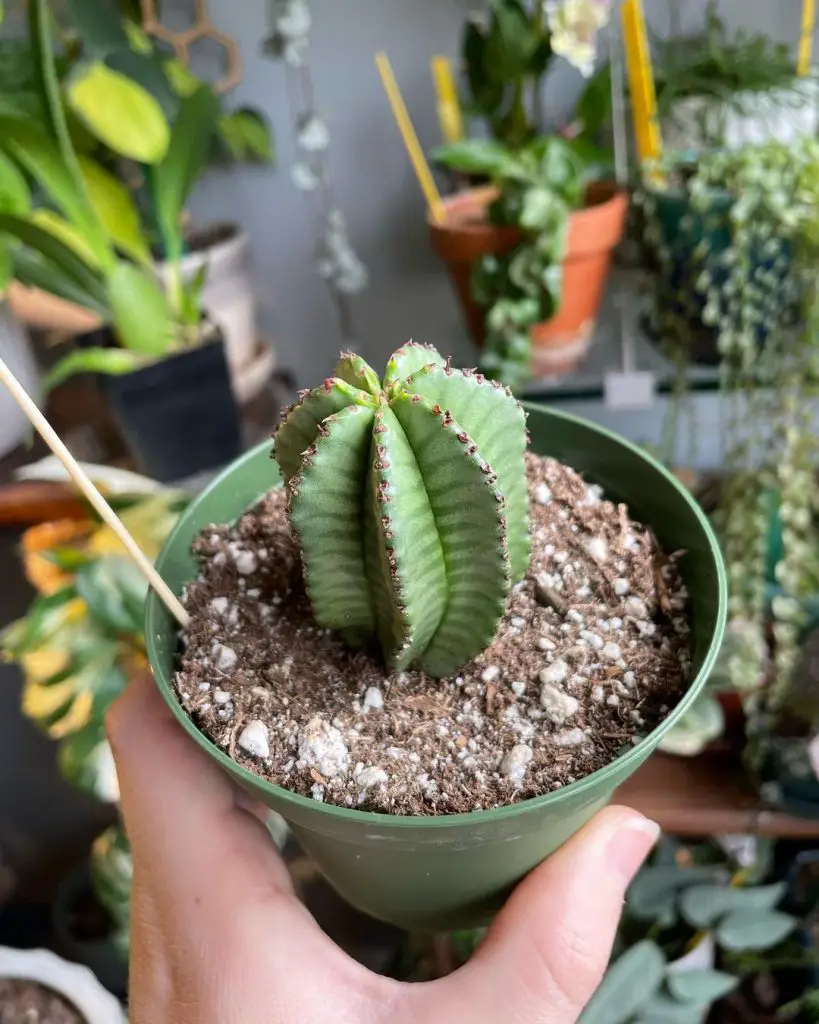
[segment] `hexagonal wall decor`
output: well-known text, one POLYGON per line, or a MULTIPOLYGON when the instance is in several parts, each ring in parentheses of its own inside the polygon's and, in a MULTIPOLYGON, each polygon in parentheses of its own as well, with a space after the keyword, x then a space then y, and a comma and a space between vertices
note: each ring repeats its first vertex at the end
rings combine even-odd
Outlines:
POLYGON ((192 44, 207 40, 209 51, 218 48, 223 52, 219 77, 211 85, 216 92, 223 93, 236 86, 242 78, 242 63, 237 43, 232 37, 213 26, 207 7, 207 0, 193 0, 193 11, 188 28, 174 30, 163 24, 157 9, 157 0, 140 0, 144 30, 156 39, 172 47, 178 60, 190 69, 192 44))

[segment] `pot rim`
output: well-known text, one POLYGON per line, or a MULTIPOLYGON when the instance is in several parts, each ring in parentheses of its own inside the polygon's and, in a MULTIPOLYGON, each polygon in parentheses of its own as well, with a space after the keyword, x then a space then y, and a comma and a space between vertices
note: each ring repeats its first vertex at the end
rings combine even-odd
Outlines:
MULTIPOLYGON (((161 693, 176 719, 201 748, 230 773, 303 810, 318 811, 338 820, 399 828, 423 827, 432 829, 500 821, 547 805, 561 803, 566 796, 577 797, 588 791, 595 791, 604 780, 624 765, 642 761, 658 742, 685 714, 697 698, 717 658, 727 619, 727 575, 717 539, 709 520, 694 498, 676 477, 641 447, 600 425, 557 409, 523 401, 527 414, 545 412, 550 416, 584 427, 625 447, 646 464, 646 468, 664 477, 698 521, 714 564, 717 601, 715 628, 700 668, 677 705, 656 728, 643 737, 627 751, 594 772, 557 790, 530 799, 485 810, 439 815, 395 815, 321 803, 272 783, 233 760, 205 735, 185 712, 166 673, 156 668, 160 663, 156 643, 161 634, 161 620, 167 613, 155 593, 150 590, 146 602, 145 630, 149 663, 161 693)), ((269 450, 271 442, 265 441, 246 452, 227 467, 189 504, 166 541, 155 565, 161 577, 164 564, 180 535, 188 530, 187 521, 206 497, 223 485, 238 464, 250 461, 262 450, 269 450)), ((256 501, 271 488, 262 487, 256 501)))
POLYGON ((8 947, 0 947, 0 978, 7 980, 17 980, 38 984, 64 998, 90 1024, 124 1024, 125 1016, 119 1001, 105 989, 89 968, 68 961, 46 949, 21 950, 8 947))

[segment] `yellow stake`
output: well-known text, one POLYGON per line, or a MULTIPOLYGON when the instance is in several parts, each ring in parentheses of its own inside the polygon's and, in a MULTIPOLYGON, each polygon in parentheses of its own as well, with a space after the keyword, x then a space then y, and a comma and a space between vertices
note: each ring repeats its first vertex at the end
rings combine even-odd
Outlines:
POLYGON ((444 218, 442 200, 400 92, 390 63, 385 53, 378 53, 375 58, 376 64, 396 122, 422 191, 434 221, 441 223, 444 218))
POLYGON ((802 20, 799 44, 797 69, 798 75, 805 76, 810 72, 816 11, 815 6, 815 0, 803 0, 802 20))
POLYGON ((624 0, 621 11, 625 51, 638 152, 641 163, 660 158, 662 143, 657 114, 655 85, 641 0, 624 0))
POLYGON ((450 143, 461 141, 464 135, 462 114, 459 97, 451 62, 447 57, 438 55, 431 59, 431 71, 436 92, 438 117, 442 135, 445 142, 450 143))

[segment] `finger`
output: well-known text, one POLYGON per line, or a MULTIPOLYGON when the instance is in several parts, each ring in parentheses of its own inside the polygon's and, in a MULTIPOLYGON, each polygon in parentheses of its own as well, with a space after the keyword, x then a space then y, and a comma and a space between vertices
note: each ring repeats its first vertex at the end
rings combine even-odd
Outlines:
POLYGON ((289 876, 269 836, 256 819, 238 806, 234 787, 227 776, 185 736, 161 698, 149 675, 137 677, 110 710, 107 725, 119 777, 123 815, 135 856, 150 874, 153 883, 167 893, 200 897, 204 882, 215 901, 257 899, 291 894, 289 876))
POLYGON ((576 836, 536 870, 518 887, 468 964, 444 982, 462 1020, 494 1022, 505 1019, 526 1024, 573 1024, 593 993, 607 967, 626 889, 659 835, 659 827, 630 809, 612 806, 603 811, 576 836))

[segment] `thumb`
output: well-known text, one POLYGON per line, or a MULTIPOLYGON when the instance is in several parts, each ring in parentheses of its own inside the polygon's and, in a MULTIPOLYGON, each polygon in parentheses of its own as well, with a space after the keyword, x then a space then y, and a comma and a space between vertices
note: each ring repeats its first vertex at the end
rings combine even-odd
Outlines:
POLYGON ((525 879, 495 921, 471 961, 447 980, 461 1019, 478 1022, 514 1021, 518 1024, 574 1024, 602 978, 609 959, 627 887, 659 835, 659 827, 636 812, 622 807, 610 807, 601 812, 577 835, 525 879))

